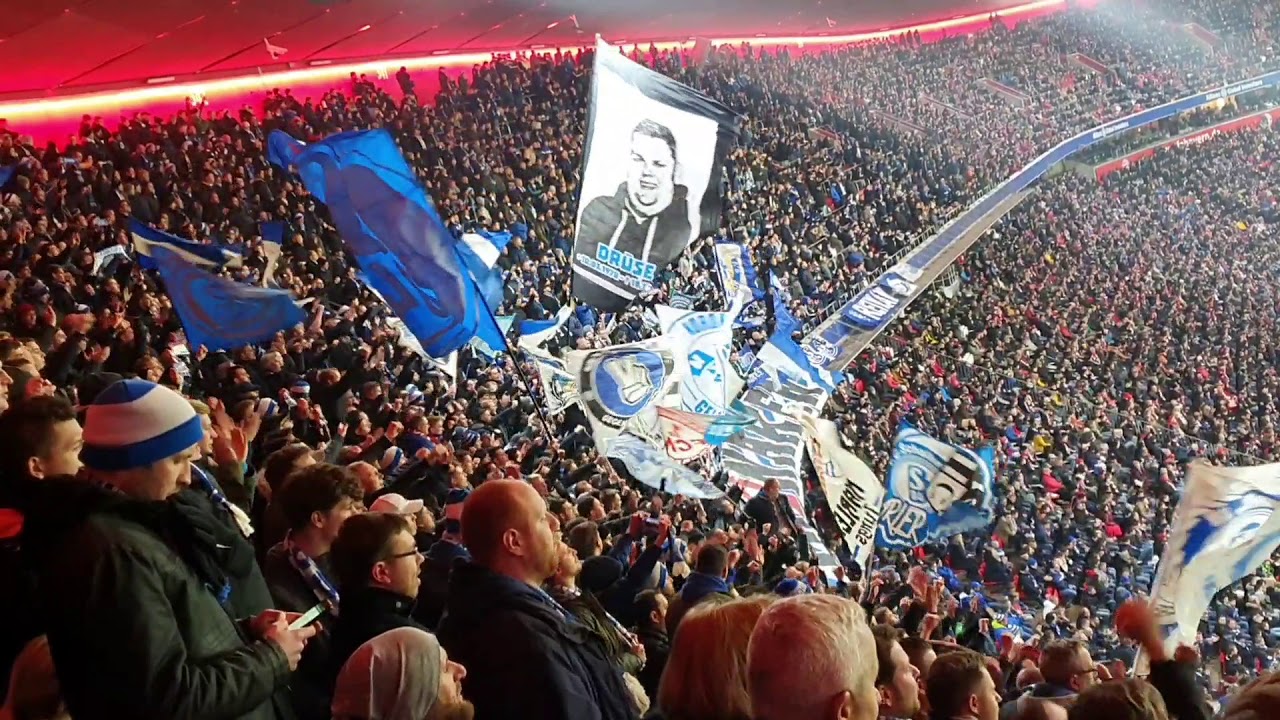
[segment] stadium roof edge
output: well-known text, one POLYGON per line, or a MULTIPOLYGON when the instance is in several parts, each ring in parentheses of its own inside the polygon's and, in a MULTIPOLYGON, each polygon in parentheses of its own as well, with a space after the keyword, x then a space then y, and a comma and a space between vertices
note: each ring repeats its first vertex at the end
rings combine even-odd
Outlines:
MULTIPOLYGON (((109 109, 194 98, 226 97, 270 87, 287 87, 293 84, 342 80, 352 73, 363 74, 395 71, 400 65, 417 71, 477 64, 490 60, 493 53, 579 49, 578 44, 534 48, 512 48, 473 52, 356 59, 349 61, 317 61, 298 67, 286 67, 253 73, 240 72, 219 76, 159 76, 125 86, 84 90, 66 94, 7 98, 0 96, 0 117, 10 121, 25 119, 68 119, 109 109)), ((708 38, 713 45, 749 43, 760 46, 838 45, 889 38, 909 31, 938 32, 985 22, 993 13, 982 12, 923 23, 850 34, 834 35, 829 34, 708 38)), ((1066 8, 1068 0, 1033 0, 995 13, 1006 20, 1066 8)), ((692 46, 694 37, 651 42, 661 49, 692 46)), ((637 45, 647 48, 651 41, 629 42, 625 39, 610 40, 628 49, 637 45)))

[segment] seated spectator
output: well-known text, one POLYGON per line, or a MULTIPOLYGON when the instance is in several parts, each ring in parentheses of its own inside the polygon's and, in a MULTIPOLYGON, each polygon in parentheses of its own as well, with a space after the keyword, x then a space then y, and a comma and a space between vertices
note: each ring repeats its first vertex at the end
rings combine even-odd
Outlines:
POLYGON ((604 644, 540 588, 556 569, 558 540, 551 532, 552 517, 535 489, 521 481, 489 480, 472 492, 462 510, 463 541, 474 560, 454 568, 439 633, 442 644, 468 671, 463 691, 476 705, 476 716, 481 720, 533 717, 555 720, 582 717, 635 719, 622 673, 609 658, 604 644))
POLYGON ((927 679, 927 694, 930 720, 997 720, 1000 713, 1000 696, 982 655, 962 648, 939 656, 933 664, 927 679))
POLYGON ((811 594, 783 599, 770 606, 760 618, 750 637, 747 673, 753 720, 872 720, 877 717, 878 700, 875 683, 878 668, 874 653, 874 641, 863 610, 856 602, 833 595, 811 594))
POLYGON ((48 622, 48 636, 69 710, 76 718, 168 717, 212 716, 274 718, 288 713, 281 695, 314 628, 290 630, 281 612, 268 611, 241 625, 227 611, 233 579, 252 571, 252 553, 235 553, 234 532, 212 516, 207 507, 178 492, 190 482, 191 459, 202 434, 199 419, 187 400, 168 388, 139 380, 126 380, 105 389, 87 410, 82 458, 96 484, 59 479, 33 485, 26 509, 23 552, 38 571, 38 601, 48 622))
POLYGON ((1069 720, 1169 720, 1169 714, 1158 691, 1144 680, 1132 678, 1094 685, 1082 691, 1072 705, 1068 714, 1069 720))
POLYGON ((656 702, 664 720, 751 720, 751 700, 747 688, 747 653, 751 633, 761 615, 776 599, 767 594, 749 598, 737 599, 722 598, 710 599, 690 612, 675 637, 659 687, 656 702))
POLYGON ((71 720, 61 695, 57 674, 47 638, 43 635, 30 640, 17 657, 8 680, 9 690, 6 699, 0 707, 0 720, 71 720))
POLYGON ((333 720, 472 720, 475 707, 463 697, 462 684, 467 672, 462 665, 450 659, 435 637, 429 633, 412 627, 402 627, 385 632, 362 644, 341 668, 336 681, 332 709, 333 720))
POLYGON ((366 513, 347 519, 333 544, 332 564, 342 595, 341 612, 333 626, 329 663, 333 677, 360 645, 382 633, 400 627, 424 629, 409 617, 419 589, 419 569, 423 559, 414 538, 412 521, 404 515, 389 513, 366 513))
POLYGON ((668 635, 674 637, 677 629, 684 615, 701 601, 713 595, 734 596, 734 591, 727 580, 729 571, 728 552, 721 544, 706 544, 699 549, 694 562, 694 572, 687 578, 678 595, 671 601, 666 620, 668 635))
POLYGON ((875 685, 880 695, 880 718, 914 718, 920 709, 919 671, 912 665, 900 642, 905 636, 901 630, 881 625, 873 628, 872 633, 875 640, 878 669, 875 685))

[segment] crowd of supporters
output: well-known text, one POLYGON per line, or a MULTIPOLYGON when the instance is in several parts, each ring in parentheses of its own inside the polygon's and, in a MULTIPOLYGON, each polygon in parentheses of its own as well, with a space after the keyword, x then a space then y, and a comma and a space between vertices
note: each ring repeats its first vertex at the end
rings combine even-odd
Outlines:
MULTIPOLYGON (((0 194, 0 630, 1 718, 670 718, 1126 718, 1198 720, 1220 701, 1233 719, 1280 715, 1270 673, 1280 661, 1280 591, 1271 566, 1215 599, 1195 646, 1168 658, 1143 601, 1160 557, 1186 463, 1195 456, 1238 465, 1275 460, 1280 377, 1275 347, 1274 170, 1280 145, 1267 127, 1169 151, 1099 182, 1067 174, 1045 182, 959 261, 955 292, 927 294, 855 363, 827 406, 850 446, 883 474, 900 421, 958 445, 997 447, 997 520, 990 529, 826 574, 798 555, 793 511, 769 483, 757 497, 699 501, 652 491, 598 454, 579 409, 544 418, 523 357, 462 351, 456 381, 397 341, 381 302, 361 284, 324 207, 265 157, 265 135, 278 128, 307 141, 352 128, 388 127, 454 233, 481 227, 516 234, 503 256, 506 312, 545 320, 566 304, 591 55, 558 53, 503 59, 435 79, 436 96, 417 98, 407 72, 397 94, 363 78, 314 99, 274 90, 263 106, 212 114, 195 105, 175 117, 129 116, 114 127, 89 116, 70 143, 36 147, 15 128, 0 132, 0 166, 18 168, 0 194), (188 346, 159 278, 126 257, 99 262, 94 253, 129 241, 130 217, 188 239, 243 243, 248 261, 231 276, 255 281, 267 266, 258 223, 278 219, 289 226, 276 281, 310 303, 308 322, 262 346, 220 351, 188 346), (1152 657, 1150 682, 1123 679, 1141 647, 1152 657)), ((727 47, 696 63, 689 52, 636 51, 635 57, 744 113, 745 133, 729 164, 723 235, 747 241, 757 266, 777 275, 793 313, 809 329, 877 272, 1048 146, 1106 120, 1268 69, 1272 12, 1244 2, 1179 2, 1070 10, 1033 22, 925 44, 917 37, 806 54, 727 47), (1177 30, 1191 20, 1221 34, 1226 53, 1177 30), (1109 70, 1089 70, 1070 54, 1084 54, 1109 70)), ((552 351, 625 343, 652 334, 639 308, 610 317, 578 305, 552 351)), ((678 290, 720 309, 712 238, 700 239, 661 278, 660 302, 678 290)), ((831 548, 848 558, 817 486, 805 502, 831 548)), ((1204 125, 1208 112, 1156 130, 1163 137, 1204 125)), ((760 349, 764 330, 739 336, 742 348, 760 349)))

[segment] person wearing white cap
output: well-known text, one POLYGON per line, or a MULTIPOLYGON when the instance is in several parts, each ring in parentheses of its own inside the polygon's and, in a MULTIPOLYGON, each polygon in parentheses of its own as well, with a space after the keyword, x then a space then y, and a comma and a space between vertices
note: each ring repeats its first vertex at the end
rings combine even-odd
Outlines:
POLYGON ((39 483, 28 500, 23 549, 37 569, 38 600, 70 715, 87 720, 153 717, 216 717, 266 720, 288 716, 288 679, 315 628, 289 629, 290 615, 272 609, 240 622, 231 599, 232 581, 253 568, 253 553, 234 541, 236 530, 214 516, 207 498, 181 489, 190 483, 192 454, 203 433, 197 414, 188 401, 173 390, 142 380, 122 380, 104 389, 87 409, 82 459, 94 483, 67 478, 39 483))
POLYGON ((467 673, 461 664, 452 661, 433 635, 419 629, 407 627, 387 631, 362 644, 341 668, 335 687, 332 711, 334 720, 472 720, 475 707, 462 696, 461 683, 467 673))

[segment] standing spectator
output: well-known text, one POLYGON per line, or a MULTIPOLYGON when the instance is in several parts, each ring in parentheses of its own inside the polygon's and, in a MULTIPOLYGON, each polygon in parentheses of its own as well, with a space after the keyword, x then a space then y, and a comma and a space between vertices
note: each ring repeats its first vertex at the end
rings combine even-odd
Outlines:
POLYGON ((707 544, 700 548, 694 562, 694 572, 687 578, 678 595, 670 604, 667 614, 666 622, 668 635, 674 637, 681 620, 688 611, 707 598, 716 595, 732 596, 734 592, 727 579, 729 570, 728 551, 720 544, 707 544))
MULTIPOLYGON (((73 408, 65 398, 56 395, 37 397, 18 403, 0 415, 0 438, 6 438, 0 445, 0 472, 5 481, 0 487, 0 588, 0 618, 34 618, 32 578, 20 561, 22 515, 16 506, 25 486, 49 477, 74 476, 81 467, 79 455, 82 444, 82 433, 73 408)), ((41 628, 35 622, 6 622, 0 632, 0 697, 6 691, 11 664, 28 641, 40 634, 41 628)))
POLYGON ((170 389, 140 380, 125 380, 106 388, 87 410, 82 457, 96 483, 61 480, 35 484, 29 500, 23 552, 38 571, 38 598, 68 707, 75 718, 188 717, 276 718, 288 716, 279 696, 314 629, 290 630, 283 613, 269 611, 241 624, 227 610, 232 577, 243 575, 253 564, 252 554, 236 553, 226 534, 234 532, 178 490, 190 482, 191 459, 202 434, 199 418, 186 400, 170 389))
POLYGON ((968 650, 957 650, 938 657, 933 664, 927 679, 927 694, 930 711, 929 720, 996 720, 1000 712, 1000 696, 982 655, 968 650))
POLYGON ((553 517, 534 488, 519 481, 490 480, 471 493, 462 512, 463 539, 474 560, 454 568, 439 633, 443 646, 469 670, 463 689, 475 704, 479 720, 534 717, 550 720, 593 718, 607 720, 635 718, 621 674, 608 656, 604 645, 540 587, 556 570, 558 541, 550 526, 553 517))
POLYGON ((1165 704, 1158 691, 1144 680, 1132 678, 1095 685, 1080 693, 1068 714, 1069 720, 1170 720, 1165 704))
POLYGON ((636 629, 636 633, 644 647, 646 662, 638 677, 644 689, 650 698, 656 698, 659 683, 667 663, 670 651, 670 640, 666 630, 665 622, 668 609, 668 598, 657 590, 645 590, 637 595, 634 602, 634 616, 639 619, 636 629))
POLYGON ((469 720, 474 717, 474 706, 463 698, 461 686, 467 672, 462 665, 451 660, 433 635, 415 628, 405 627, 388 631, 362 644, 341 669, 335 687, 332 716, 334 720, 469 720))
POLYGON ((903 631, 880 624, 871 630, 875 640, 878 669, 875 685, 879 693, 880 707, 880 718, 913 718, 920 711, 918 673, 900 642, 904 636, 903 631))
POLYGON ((419 586, 419 570, 423 559, 415 541, 413 521, 408 517, 397 513, 376 512, 359 515, 347 520, 333 545, 332 562, 343 596, 341 612, 334 626, 329 662, 333 677, 359 646, 386 631, 401 627, 424 629, 409 617, 419 586))
POLYGON ((324 614, 317 622, 317 636, 310 642, 290 688, 295 710, 302 720, 323 717, 329 711, 330 652, 332 636, 329 630, 338 613, 341 601, 340 586, 331 564, 331 548, 345 522, 361 510, 362 490, 350 469, 330 464, 308 465, 293 473, 275 495, 273 506, 280 510, 289 529, 284 539, 269 550, 262 565, 269 589, 277 607, 288 612, 304 613, 319 604, 324 606, 324 614))
POLYGON ((708 600, 690 612, 675 639, 658 691, 656 702, 665 720, 751 720, 751 700, 747 687, 747 652, 751 633, 761 615, 777 598, 769 595, 759 595, 751 598, 737 599, 716 598, 708 600))
POLYGON ((1097 682, 1097 670, 1086 648, 1081 642, 1073 640, 1054 640, 1043 649, 1039 670, 1044 680, 1033 685, 1021 696, 1001 710, 1001 717, 1013 718, 1031 703, 1050 702, 1069 709, 1077 694, 1097 682))
POLYGON ((469 494, 469 490, 454 488, 447 492, 440 538, 431 545, 426 552, 421 574, 421 586, 413 617, 426 626, 434 629, 438 624, 445 605, 448 589, 448 583, 453 569, 457 564, 470 560, 470 556, 462 541, 461 511, 469 494))
POLYGON ((877 666, 873 648, 875 644, 863 610, 857 603, 834 595, 812 594, 781 599, 764 612, 752 633, 748 653, 748 684, 754 720, 825 720, 832 718, 855 720, 872 720, 877 717, 878 700, 875 685, 877 666))
POLYGON ((345 522, 362 510, 362 490, 351 469, 329 464, 319 464, 306 467, 294 473, 276 495, 272 505, 278 505, 288 526, 287 537, 269 550, 263 564, 263 570, 277 607, 292 612, 305 612, 319 602, 324 604, 331 615, 336 615, 340 598, 330 558, 331 548, 345 522))

